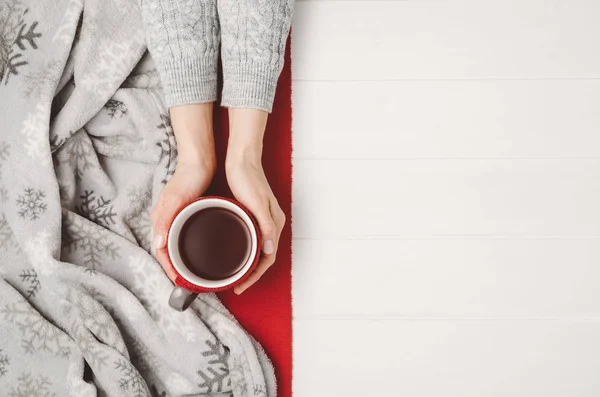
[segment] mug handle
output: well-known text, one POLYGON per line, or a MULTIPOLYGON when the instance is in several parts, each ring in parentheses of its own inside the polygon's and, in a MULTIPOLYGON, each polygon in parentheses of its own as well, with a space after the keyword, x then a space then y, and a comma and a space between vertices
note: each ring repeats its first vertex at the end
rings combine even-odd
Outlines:
POLYGON ((169 305, 174 309, 181 312, 185 311, 193 302, 197 298, 198 294, 190 291, 184 288, 176 286, 173 290, 170 296, 169 301, 169 305))

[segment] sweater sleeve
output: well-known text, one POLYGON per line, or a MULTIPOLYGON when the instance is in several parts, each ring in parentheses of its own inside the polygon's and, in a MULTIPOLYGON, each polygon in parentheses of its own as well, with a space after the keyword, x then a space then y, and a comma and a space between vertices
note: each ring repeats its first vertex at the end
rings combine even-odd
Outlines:
POLYGON ((221 51, 223 67, 223 82, 222 105, 228 107, 253 108, 271 112, 278 79, 284 64, 284 54, 291 23, 294 0, 218 0, 218 11, 221 29, 221 51))
POLYGON ((142 8, 148 48, 155 61, 161 80, 166 105, 170 107, 180 105, 211 102, 217 99, 217 78, 220 32, 216 0, 142 0, 142 8))

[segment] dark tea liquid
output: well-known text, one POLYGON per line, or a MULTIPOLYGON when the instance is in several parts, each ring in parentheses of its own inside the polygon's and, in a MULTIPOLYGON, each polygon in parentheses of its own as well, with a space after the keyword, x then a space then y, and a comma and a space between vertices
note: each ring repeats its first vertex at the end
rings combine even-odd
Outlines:
POLYGON ((223 280, 239 272, 248 260, 251 253, 251 236, 250 231, 242 219, 234 212, 221 208, 206 208, 192 215, 183 225, 179 237, 179 248, 181 259, 189 270, 199 277, 209 280, 223 280))

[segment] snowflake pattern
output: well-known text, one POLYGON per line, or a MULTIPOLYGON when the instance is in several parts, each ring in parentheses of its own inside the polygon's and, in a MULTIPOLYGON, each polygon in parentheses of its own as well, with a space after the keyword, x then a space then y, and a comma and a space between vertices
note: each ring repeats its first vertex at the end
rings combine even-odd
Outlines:
POLYGON ((120 372, 119 387, 123 390, 128 392, 128 396, 135 397, 146 397, 150 395, 145 382, 140 374, 132 364, 124 360, 119 360, 115 362, 115 368, 120 372))
POLYGON ((8 80, 8 72, 12 71, 13 75, 21 65, 16 65, 14 61, 18 62, 18 57, 11 59, 14 43, 17 37, 17 33, 24 21, 25 8, 20 0, 11 0, 3 2, 0 6, 0 26, 2 27, 0 31, 0 83, 4 81, 5 75, 8 80))
POLYGON ((81 14, 81 10, 83 5, 83 0, 76 1, 70 1, 68 6, 64 11, 61 23, 55 30, 52 40, 53 44, 60 42, 64 46, 71 45, 74 33, 74 27, 76 27, 81 14))
POLYGON ((7 250, 12 247, 16 247, 17 244, 11 229, 6 218, 4 214, 0 214, 0 248, 7 250))
POLYGON ((110 357, 100 340, 112 346, 116 346, 120 353, 125 351, 124 342, 119 337, 119 332, 115 323, 107 312, 103 310, 98 310, 96 301, 104 296, 93 288, 83 288, 83 290, 68 288, 62 311, 65 317, 77 319, 70 326, 70 335, 77 344, 78 348, 88 364, 95 370, 102 370, 109 362, 110 357))
POLYGON ((161 114, 161 123, 156 127, 163 132, 163 137, 156 145, 159 147, 160 151, 159 163, 165 162, 164 169, 165 167, 165 176, 161 182, 164 186, 175 172, 177 155, 177 149, 175 137, 169 116, 166 114, 161 114))
MULTIPOLYGON (((251 371, 248 360, 248 358, 242 355, 231 355, 228 361, 229 369, 234 395, 249 395, 249 385, 246 379, 247 376, 251 371)), ((265 385, 254 385, 254 394, 256 397, 256 390, 265 385)))
POLYGON ((130 189, 128 193, 128 199, 134 209, 128 216, 126 220, 127 225, 129 226, 138 244, 148 252, 151 250, 151 239, 152 229, 149 210, 152 200, 150 187, 145 188, 130 189))
POLYGON ((144 342, 136 337, 133 337, 127 344, 132 362, 137 370, 144 376, 148 376, 152 370, 160 367, 161 362, 144 342))
POLYGON ((159 72, 155 70, 150 70, 146 72, 136 75, 132 74, 127 78, 123 84, 122 88, 150 89, 162 89, 159 72))
POLYGON ((129 256, 129 268, 134 276, 134 283, 131 290, 146 309, 150 315, 164 331, 171 332, 176 332, 183 336, 187 341, 192 343, 196 341, 198 336, 197 327, 193 322, 194 314, 185 312, 181 313, 172 310, 168 304, 168 298, 172 288, 160 267, 151 256, 146 253, 129 256))
POLYGON ((3 350, 1 348, 0 350, 0 378, 4 377, 8 372, 8 366, 10 365, 10 361, 9 357, 5 354, 3 354, 3 350))
POLYGON ((133 37, 132 41, 123 43, 119 43, 107 40, 100 44, 98 50, 98 60, 93 69, 89 69, 83 77, 82 82, 83 87, 97 96, 101 96, 111 91, 113 85, 121 83, 123 78, 129 74, 129 73, 131 54, 138 49, 142 34, 133 37))
POLYGON ((22 271, 19 275, 21 281, 27 285, 26 298, 30 298, 34 297, 41 288, 41 284, 36 271, 33 269, 27 269, 22 271))
MULTIPOLYGON (((93 165, 92 159, 95 153, 92 143, 84 130, 80 130, 68 139, 64 148, 65 158, 61 160, 61 163, 69 163, 73 165, 76 171, 75 175, 77 181, 81 181, 85 171, 93 165)), ((52 147, 59 147, 60 145, 52 144, 52 147)))
POLYGON ((25 219, 32 220, 37 219, 46 211, 47 207, 45 200, 45 194, 42 190, 30 188, 25 188, 23 194, 18 196, 16 202, 19 208, 18 215, 25 219))
MULTIPOLYGON (((118 135, 101 136, 96 138, 95 143, 97 144, 97 148, 98 152, 104 155, 111 157, 116 157, 129 158, 131 155, 131 149, 130 143, 131 137, 127 137, 123 134, 118 135)), ((137 140, 140 144, 144 144, 141 140, 137 140)))
POLYGON ((25 146, 28 156, 37 161, 41 161, 43 165, 48 165, 49 159, 49 146, 48 131, 49 125, 48 121, 49 109, 42 104, 38 104, 33 112, 29 113, 23 123, 23 127, 21 133, 25 138, 25 146))
POLYGON ((109 99, 104 107, 107 109, 107 114, 112 118, 120 118, 127 114, 128 111, 126 106, 125 106, 124 102, 114 99, 109 99))
POLYGON ((26 301, 22 300, 18 302, 7 304, 0 310, 0 314, 4 320, 12 323, 18 327, 21 333, 22 345, 26 352, 32 354, 38 352, 49 352, 61 357, 68 357, 70 354, 70 341, 69 337, 37 313, 26 301))
POLYGON ((83 264, 88 272, 94 273, 98 268, 102 266, 102 261, 108 257, 114 259, 119 258, 119 248, 111 241, 111 237, 105 229, 73 213, 66 213, 63 217, 62 242, 63 254, 68 253, 81 252, 83 255, 83 264))
POLYGON ((197 391, 197 387, 195 385, 182 375, 176 372, 171 372, 164 381, 165 386, 172 394, 177 396, 182 395, 190 395, 197 391))
POLYGON ((57 265, 50 251, 51 243, 54 239, 48 231, 40 231, 35 236, 25 243, 24 250, 31 264, 39 274, 48 275, 53 273, 56 269, 57 265))
POLYGON ((202 378, 203 382, 197 385, 201 388, 206 389, 207 393, 223 392, 225 387, 231 386, 231 380, 229 376, 229 369, 227 364, 227 360, 229 356, 229 349, 225 346, 218 342, 212 342, 208 339, 206 343, 209 349, 201 354, 204 356, 212 358, 207 362, 213 366, 208 367, 206 371, 200 369, 197 373, 202 378))
POLYGON ((99 343, 97 339, 85 327, 82 323, 78 322, 72 325, 70 332, 82 355, 91 367, 95 370, 102 370, 108 363, 110 358, 106 351, 103 349, 103 345, 99 343))
POLYGON ((35 97, 47 97, 52 93, 54 77, 53 75, 61 65, 56 62, 46 64, 46 66, 28 74, 24 75, 25 88, 23 92, 26 98, 35 97))
POLYGON ((20 50, 24 51, 28 48, 26 44, 28 43, 31 48, 36 49, 38 48, 35 40, 43 36, 39 33, 35 32, 38 22, 34 21, 27 29, 27 25, 23 24, 20 29, 18 35, 17 40, 16 38, 15 43, 19 48, 20 50), (25 33, 25 28, 27 30, 25 33), (26 41, 27 43, 23 42, 26 41))
POLYGON ((0 83, 8 84, 11 76, 18 76, 22 68, 29 64, 24 55, 27 51, 34 50, 38 48, 36 41, 43 35, 36 31, 39 22, 35 21, 30 24, 26 21, 28 10, 23 4, 21 0, 9 0, 0 3, 0 83))
POLYGON ((86 190, 83 195, 80 195, 81 203, 78 207, 78 213, 92 222, 106 227, 107 226, 115 223, 116 212, 114 212, 114 208, 109 199, 106 199, 102 196, 98 197, 93 193, 95 192, 86 190))
POLYGON ((69 318, 74 318, 79 319, 71 325, 71 334, 78 345, 85 358, 94 369, 99 369, 108 363, 109 357, 103 345, 109 345, 117 350, 124 355, 127 349, 118 327, 111 315, 97 300, 103 295, 92 289, 83 289, 69 288, 66 293, 65 303, 62 309, 63 314, 69 318))
POLYGON ((150 214, 148 210, 142 210, 135 213, 130 216, 128 223, 138 243, 146 252, 150 252, 152 247, 151 237, 152 235, 152 227, 151 223, 150 214))
POLYGON ((56 395, 50 391, 51 382, 49 378, 41 375, 37 376, 33 376, 30 372, 24 372, 18 379, 18 384, 10 390, 9 397, 55 397, 56 395))

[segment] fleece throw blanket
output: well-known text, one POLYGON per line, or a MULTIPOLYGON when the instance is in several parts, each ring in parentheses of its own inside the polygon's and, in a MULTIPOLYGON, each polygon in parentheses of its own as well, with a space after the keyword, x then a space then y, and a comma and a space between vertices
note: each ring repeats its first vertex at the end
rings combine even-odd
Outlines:
POLYGON ((158 77, 146 50, 139 6, 134 0, 1 0, 0 7, 0 396, 51 396, 275 396, 275 384, 272 367, 260 346, 246 333, 213 294, 201 295, 184 314, 171 310, 167 303, 172 284, 150 253, 151 230, 148 213, 156 197, 173 172, 176 161, 176 146, 167 111, 162 104, 158 77))

